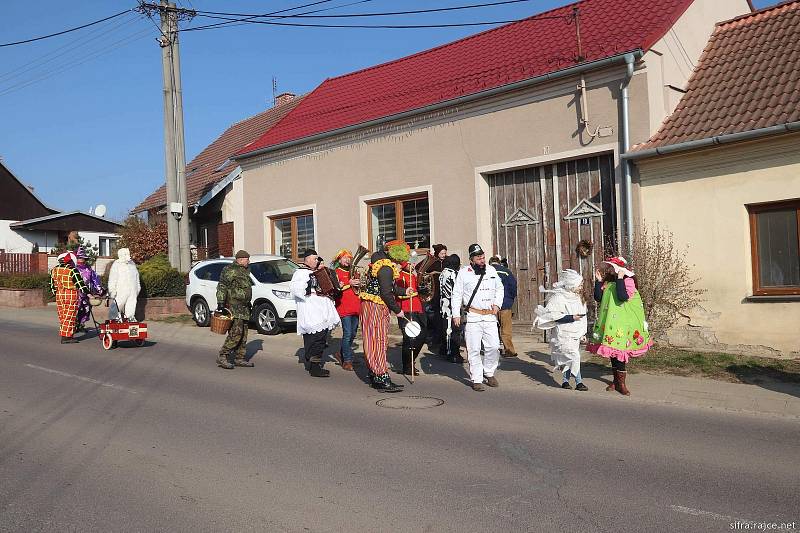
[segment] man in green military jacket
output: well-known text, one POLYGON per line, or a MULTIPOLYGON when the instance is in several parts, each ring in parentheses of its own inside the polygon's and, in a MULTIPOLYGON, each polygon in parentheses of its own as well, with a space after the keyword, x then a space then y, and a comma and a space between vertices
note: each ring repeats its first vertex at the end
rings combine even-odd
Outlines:
POLYGON ((236 254, 234 262, 224 268, 221 273, 216 295, 218 304, 217 311, 228 309, 232 314, 233 320, 225 341, 218 355, 217 364, 224 369, 232 369, 236 366, 253 368, 254 364, 246 359, 246 348, 251 308, 252 287, 249 269, 249 253, 240 249, 236 254), (230 356, 233 352, 235 358, 231 361, 230 356))

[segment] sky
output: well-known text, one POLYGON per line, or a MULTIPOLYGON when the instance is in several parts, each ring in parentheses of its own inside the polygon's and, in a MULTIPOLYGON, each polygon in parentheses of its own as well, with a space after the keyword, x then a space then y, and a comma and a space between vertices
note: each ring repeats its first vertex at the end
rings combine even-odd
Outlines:
MULTIPOLYGON (((48 205, 63 211, 88 210, 101 203, 108 207, 108 218, 121 219, 164 181, 164 161, 161 56, 155 23, 136 13, 129 13, 89 28, 33 43, 0 48, 0 159, 48 205)), ((492 26, 426 29, 352 29, 302 28, 243 24, 204 31, 182 32, 180 45, 187 163, 230 125, 272 106, 272 78, 277 78, 278 92, 306 93, 325 79, 408 55, 481 31, 492 26)), ((37 0, 1 0, 0 5, 0 44, 53 33, 105 17, 135 6, 136 0, 37 0)), ((519 3, 459 11, 356 21, 370 24, 431 24, 515 20, 570 2, 563 0, 527 0, 519 3)), ((353 6, 354 0, 330 0, 296 12, 340 6, 319 15, 424 9, 491 2, 496 0, 364 0, 353 6)), ((306 4, 314 0, 177 0, 178 6, 205 11, 245 13, 265 13, 306 4)), ((181 28, 221 22, 199 16, 181 28)), ((775 4, 775 0, 753 0, 757 8, 775 4)), ((339 23, 354 24, 353 19, 339 19, 339 23)))

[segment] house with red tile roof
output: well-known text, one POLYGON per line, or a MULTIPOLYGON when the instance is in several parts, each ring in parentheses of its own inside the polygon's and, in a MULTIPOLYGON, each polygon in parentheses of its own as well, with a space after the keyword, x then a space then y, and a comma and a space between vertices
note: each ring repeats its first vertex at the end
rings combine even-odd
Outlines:
MULTIPOLYGON (((195 249, 195 259, 222 255, 229 256, 233 255, 235 229, 232 213, 239 208, 240 200, 231 194, 234 181, 240 177, 241 169, 231 157, 245 146, 263 135, 301 102, 302 98, 290 93, 277 95, 274 107, 232 125, 186 165, 186 184, 191 226, 190 230, 195 249)), ((131 211, 134 215, 145 213, 152 219, 163 219, 166 215, 166 185, 161 185, 131 211)))
POLYGON ((672 233, 678 243, 688 246, 686 254, 708 292, 701 308, 692 310, 668 336, 673 344, 742 353, 800 355, 797 333, 800 312, 800 1, 795 0, 718 23, 677 107, 649 140, 636 146, 625 157, 634 162, 639 184, 641 214, 647 224, 658 224, 672 233))
POLYGON ((234 155, 243 177, 234 184, 244 202, 236 220, 238 244, 250 250, 296 257, 305 248, 313 246, 326 258, 342 247, 354 248, 360 243, 373 250, 385 241, 402 237, 422 254, 437 242, 462 256, 473 241, 506 258, 519 281, 519 297, 514 310, 516 319, 529 322, 539 301, 539 285, 553 283, 563 268, 574 268, 589 276, 606 247, 617 246, 634 228, 636 185, 621 154, 652 136, 683 95, 686 84, 717 21, 752 11, 747 0, 583 0, 377 66, 326 79, 270 130, 234 155), (593 253, 585 259, 575 253, 578 242, 593 242, 593 253))

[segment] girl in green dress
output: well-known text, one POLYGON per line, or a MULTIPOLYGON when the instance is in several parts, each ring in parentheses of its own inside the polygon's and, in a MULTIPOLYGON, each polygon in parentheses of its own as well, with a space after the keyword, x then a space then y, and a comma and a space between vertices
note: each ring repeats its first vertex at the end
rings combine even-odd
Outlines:
POLYGON ((594 294, 595 300, 599 303, 597 317, 590 342, 586 348, 591 352, 610 359, 614 376, 613 381, 606 390, 616 390, 625 396, 630 394, 626 384, 626 363, 630 358, 642 356, 653 345, 645 318, 642 300, 637 288, 633 272, 627 268, 627 263, 621 256, 608 259, 597 268, 594 294))

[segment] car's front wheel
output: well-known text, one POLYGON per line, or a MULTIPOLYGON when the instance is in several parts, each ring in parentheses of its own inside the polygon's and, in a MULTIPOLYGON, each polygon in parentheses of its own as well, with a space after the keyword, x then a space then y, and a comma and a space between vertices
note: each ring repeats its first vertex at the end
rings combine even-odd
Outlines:
POLYGON ((274 306, 268 302, 264 302, 255 307, 253 311, 253 318, 256 326, 259 332, 266 335, 276 335, 281 331, 278 325, 278 316, 274 306))
POLYGON ((197 298, 192 305, 192 315, 195 322, 199 327, 207 327, 210 323, 210 313, 208 305, 203 298, 197 298))

